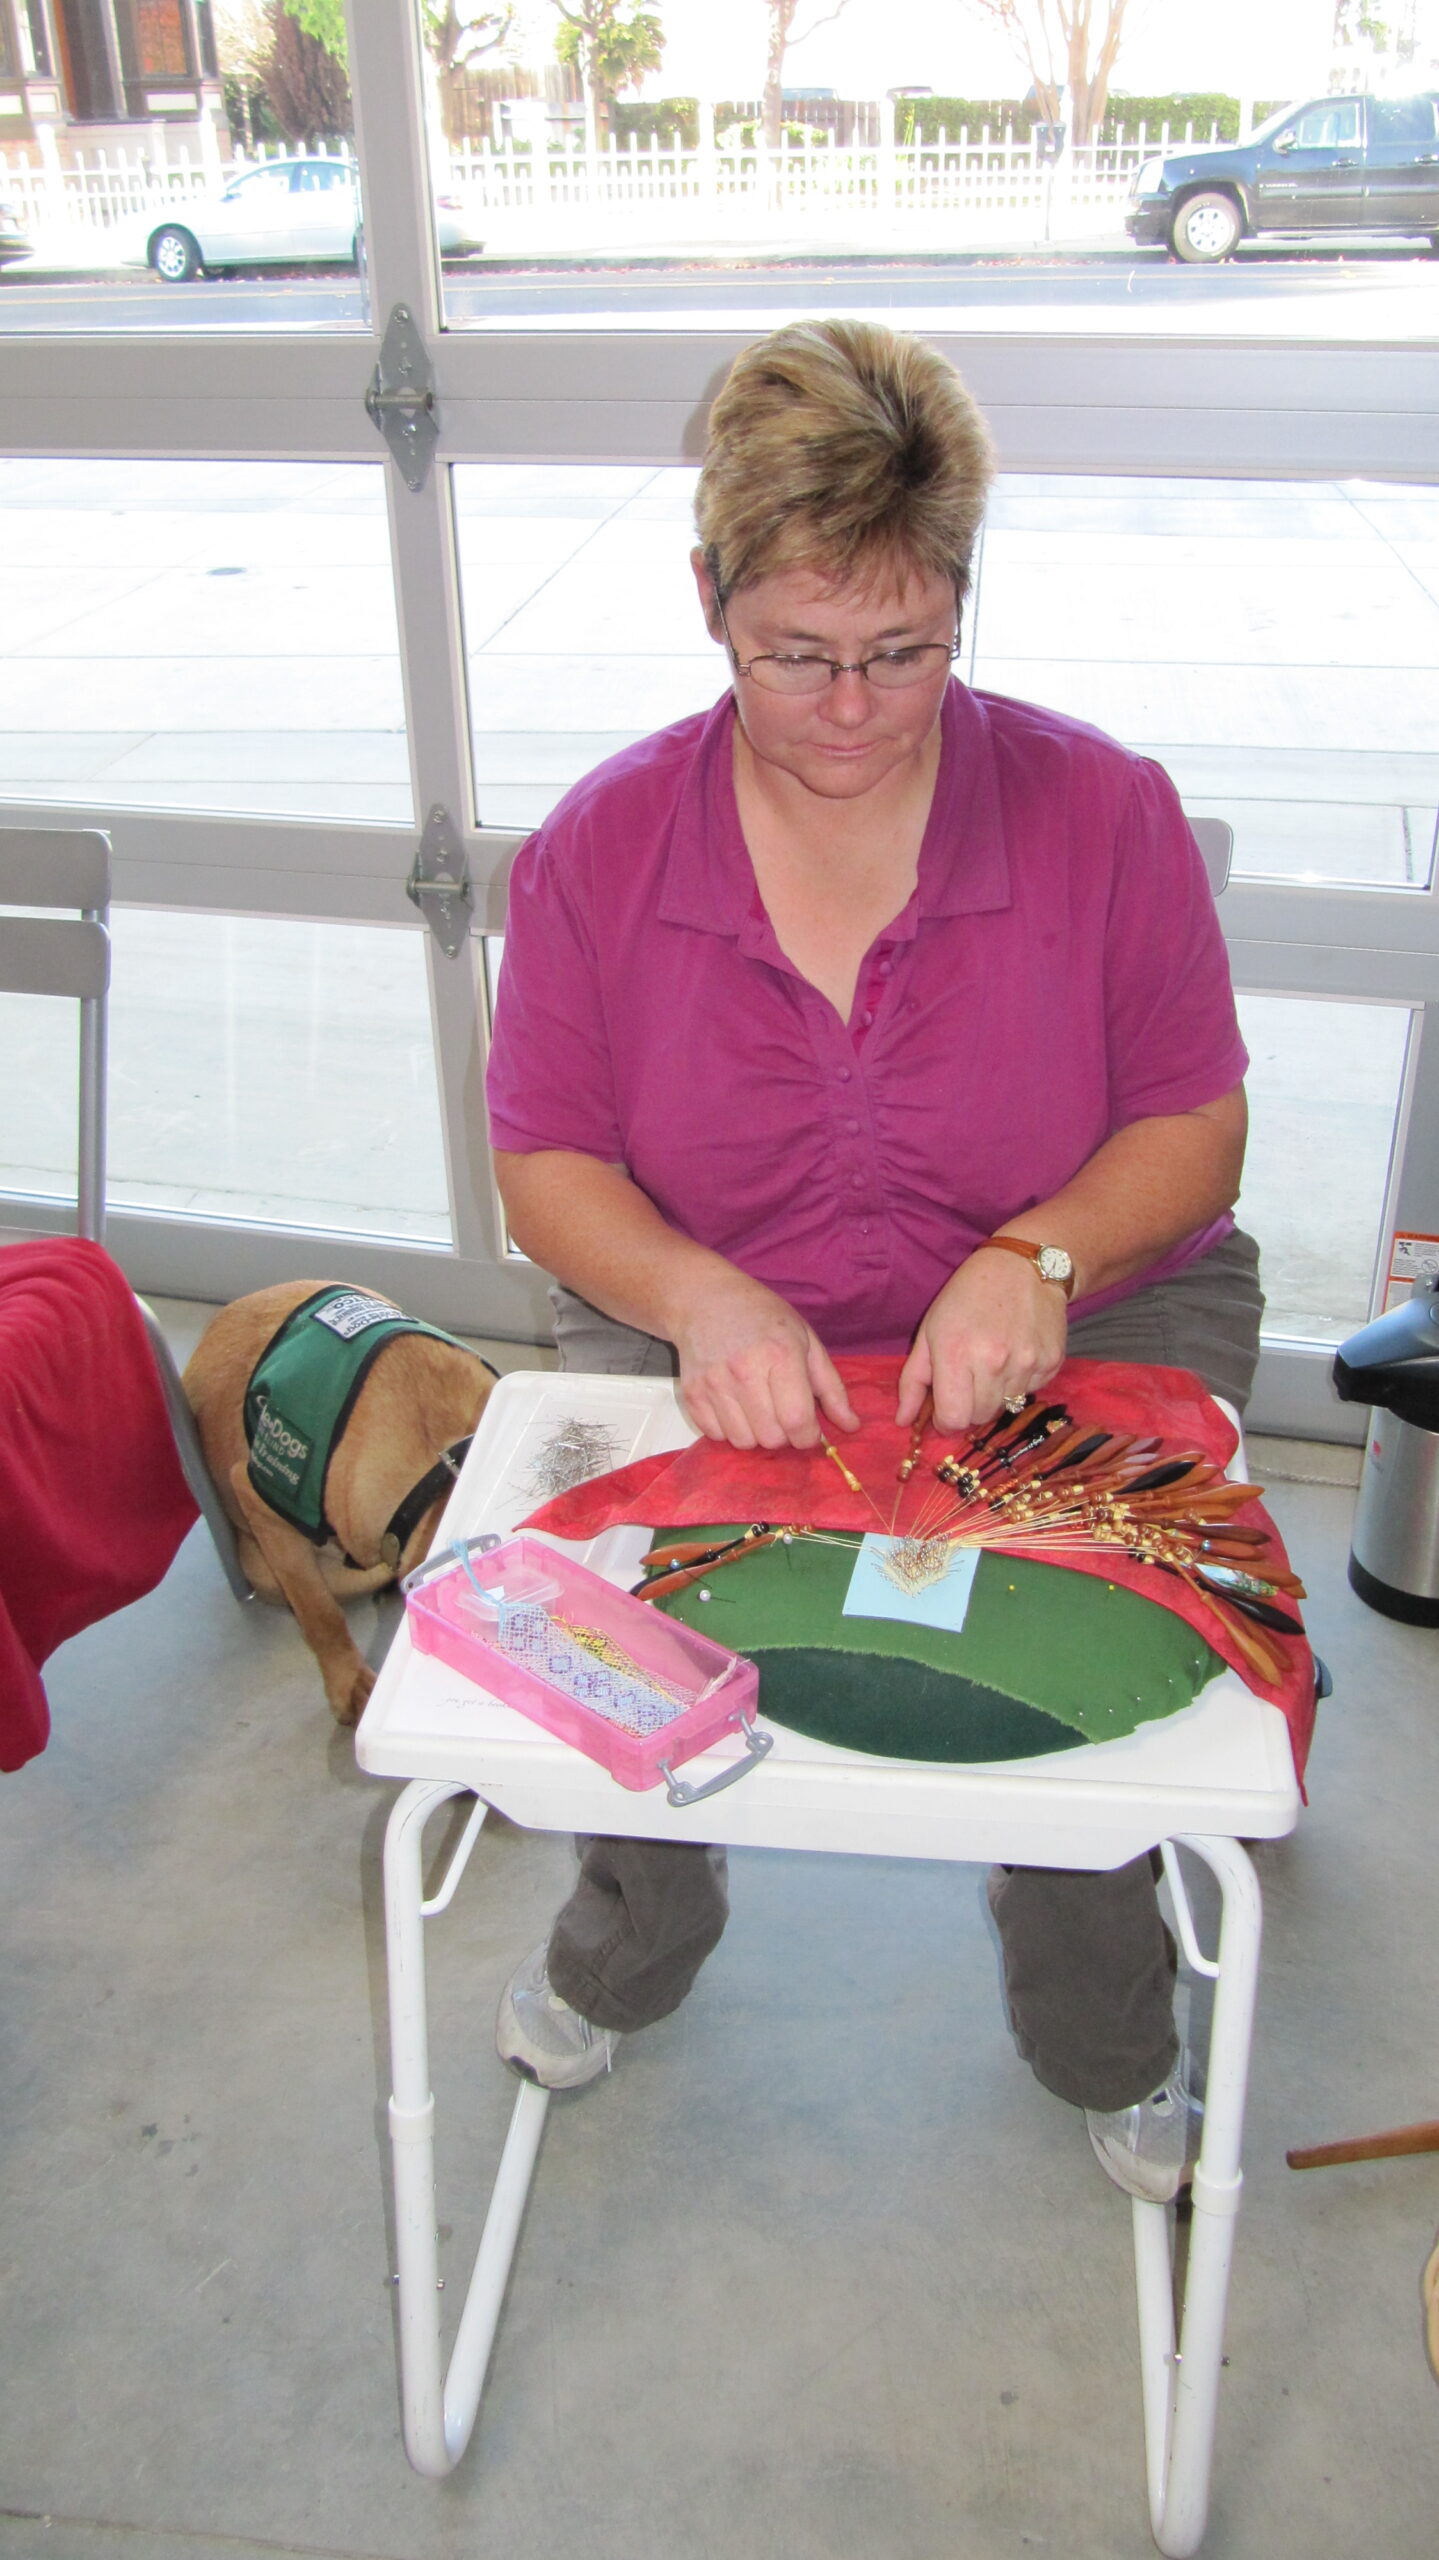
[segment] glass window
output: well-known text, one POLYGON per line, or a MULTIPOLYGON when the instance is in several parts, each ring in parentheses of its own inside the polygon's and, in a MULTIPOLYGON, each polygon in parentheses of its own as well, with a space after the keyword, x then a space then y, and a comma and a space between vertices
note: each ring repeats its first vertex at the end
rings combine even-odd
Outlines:
POLYGON ((1371 98, 1368 102, 1368 116, 1372 140, 1386 145, 1433 144, 1436 136, 1436 109, 1434 101, 1426 96, 1407 99, 1389 99, 1371 98))
POLYGON ((283 8, 224 14, 217 37, 206 7, 192 24, 193 0, 105 0, 113 16, 103 20, 99 0, 54 0, 65 38, 65 90, 70 113, 42 157, 15 167, 12 187, 39 262, 9 265, 0 310, 0 332, 17 334, 206 331, 362 331, 369 325, 368 287, 358 254, 362 235, 347 68, 283 8), (197 51, 209 79, 222 82, 227 125, 216 125, 197 85, 197 51), (104 25, 118 29, 124 95, 117 94, 104 25), (334 218, 316 219, 318 197, 334 218), (116 128, 95 140, 96 122, 116 128))
MULTIPOLYGON (((922 330, 1025 327, 1046 335, 1249 334, 1256 323, 1253 272, 1276 254, 1264 240, 1198 279, 1167 259, 1159 241, 1135 252, 1126 229, 1137 171, 1160 152, 1221 139, 1211 118, 1167 125, 1160 102, 1114 94, 1099 129, 1055 153, 1027 71, 997 29, 1048 15, 996 0, 962 11, 927 9, 918 37, 933 84, 921 94, 905 85, 917 67, 912 12, 824 7, 800 29, 790 0, 761 12, 716 10, 685 0, 658 10, 446 8, 425 0, 416 17, 434 72, 426 134, 432 195, 484 249, 484 267, 463 264, 440 226, 445 321, 452 328, 762 327, 785 315, 875 310, 922 330), (755 16, 768 17, 769 54, 756 32, 755 16)), ((1434 334, 1433 297, 1415 282, 1349 267, 1342 295, 1316 277, 1263 297, 1263 334, 1288 339, 1434 334)), ((1363 101, 1339 97, 1279 112, 1265 131, 1286 149, 1359 151, 1363 101)))
POLYGON ((1293 129, 1298 147, 1309 149, 1335 149, 1356 146, 1360 139, 1360 104, 1358 100, 1341 100, 1314 107, 1301 116, 1293 129))
POLYGON ((193 67, 190 61, 183 0, 122 0, 117 19, 127 71, 143 79, 191 75, 193 67))
POLYGON ((1235 828, 1234 876, 1422 889, 1433 875, 1439 769, 1439 490, 1359 484, 1039 477, 1001 479, 991 502, 970 620, 975 683, 1084 717, 1165 764, 1194 813, 1225 816, 1235 828))
POLYGON ((50 44, 45 19, 43 0, 24 0, 24 18, 22 26, 22 47, 27 31, 34 71, 43 76, 53 76, 50 44))
POLYGON ((456 513, 469 679, 476 802, 483 822, 498 827, 534 826, 581 774, 634 739, 713 702, 726 684, 724 660, 704 629, 691 572, 693 471, 682 468, 465 465, 455 472, 456 513))
POLYGON ((1238 1220, 1260 1243, 1266 1335, 1335 1344, 1368 1320, 1412 1016, 1405 1006, 1240 993, 1240 1024, 1252 1057, 1249 1075, 1250 1135, 1238 1220))
POLYGON ((262 167, 246 173, 231 182, 225 191, 224 202, 247 211, 288 197, 292 190, 292 172, 290 163, 286 161, 271 167, 262 167))
MULTIPOLYGON (((1047 704, 1094 722, 1167 766, 1193 813, 1225 817, 1235 829, 1234 876, 1423 890, 1434 875, 1439 793, 1439 490, 1403 487, 1036 476, 1002 478, 992 502, 966 621, 965 677, 991 690, 1047 704)), ((479 808, 487 824, 534 825, 570 783, 629 740, 713 702, 726 680, 723 660, 702 628, 689 567, 694 476, 690 470, 468 465, 454 474, 479 808)))
POLYGON ((18 76, 20 66, 15 30, 10 14, 10 0, 0 0, 0 74, 8 78, 18 76))
POLYGON ((376 465, 0 459, 0 554, 5 560, 6 611, 0 633, 0 790, 21 800, 408 821, 411 798, 382 468, 376 465))
MULTIPOLYGON (((422 932, 119 908, 112 912, 113 964, 110 1024, 109 1200, 110 1205, 445 1245, 451 1235, 422 932)), ((0 998, 0 1187, 22 1195, 73 1198, 76 1106, 76 1008, 43 997, 0 998)))

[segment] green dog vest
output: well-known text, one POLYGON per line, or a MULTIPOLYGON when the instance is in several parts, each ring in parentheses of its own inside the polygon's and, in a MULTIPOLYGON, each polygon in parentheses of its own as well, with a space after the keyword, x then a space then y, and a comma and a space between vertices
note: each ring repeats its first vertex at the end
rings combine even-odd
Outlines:
POLYGON ((390 1302, 339 1284, 321 1289, 290 1314, 264 1350, 249 1379, 244 1402, 244 1427, 249 1448, 248 1477, 265 1502, 313 1543, 323 1544, 335 1535, 323 1510, 327 1468, 373 1360, 387 1343, 403 1333, 425 1335, 463 1349, 452 1336, 401 1311, 390 1302))

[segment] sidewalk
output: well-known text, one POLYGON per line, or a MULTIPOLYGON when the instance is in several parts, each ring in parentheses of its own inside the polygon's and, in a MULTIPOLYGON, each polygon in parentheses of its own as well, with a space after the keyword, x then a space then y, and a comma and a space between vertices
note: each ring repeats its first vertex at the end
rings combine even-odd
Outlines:
MULTIPOLYGON (((454 263, 454 273, 571 271, 617 265, 666 269, 708 261, 722 266, 883 261, 942 266, 1000 258, 1084 260, 1097 256, 1153 261, 1160 253, 1135 250, 1124 235, 1122 217, 1073 223, 1062 235, 1048 240, 1029 229, 1010 237, 992 227, 973 226, 952 239, 943 236, 945 222, 962 217, 921 217, 910 223, 779 234, 760 241, 700 237, 657 249, 631 237, 577 230, 573 244, 526 249, 518 217, 509 215, 502 226, 511 236, 502 246, 492 238, 483 257, 454 263)), ((143 273, 143 222, 138 218, 117 239, 101 232, 54 233, 39 242, 33 255, 10 261, 0 273, 0 291, 7 280, 99 280, 143 273)), ((338 272, 320 265, 315 274, 338 272)))

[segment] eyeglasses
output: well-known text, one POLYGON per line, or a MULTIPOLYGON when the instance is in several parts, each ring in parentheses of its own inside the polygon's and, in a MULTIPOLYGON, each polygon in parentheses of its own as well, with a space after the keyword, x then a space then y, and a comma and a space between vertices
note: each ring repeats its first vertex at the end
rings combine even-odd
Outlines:
POLYGON ((824 691, 844 673, 855 672, 879 690, 901 690, 920 684, 959 657, 961 644, 958 630, 953 642, 919 644, 877 653, 857 662, 837 662, 821 655, 768 653, 740 662, 720 598, 715 599, 736 672, 770 691, 791 696, 815 695, 824 691))

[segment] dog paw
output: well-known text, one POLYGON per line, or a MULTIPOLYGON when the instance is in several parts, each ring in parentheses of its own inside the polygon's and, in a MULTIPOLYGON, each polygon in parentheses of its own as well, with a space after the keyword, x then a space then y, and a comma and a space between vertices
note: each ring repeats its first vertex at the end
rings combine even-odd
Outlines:
POLYGON ((337 1722, 345 1726, 352 1726, 357 1723, 375 1686, 376 1674, 368 1665, 361 1664, 347 1688, 340 1695, 330 1695, 330 1703, 337 1722))

